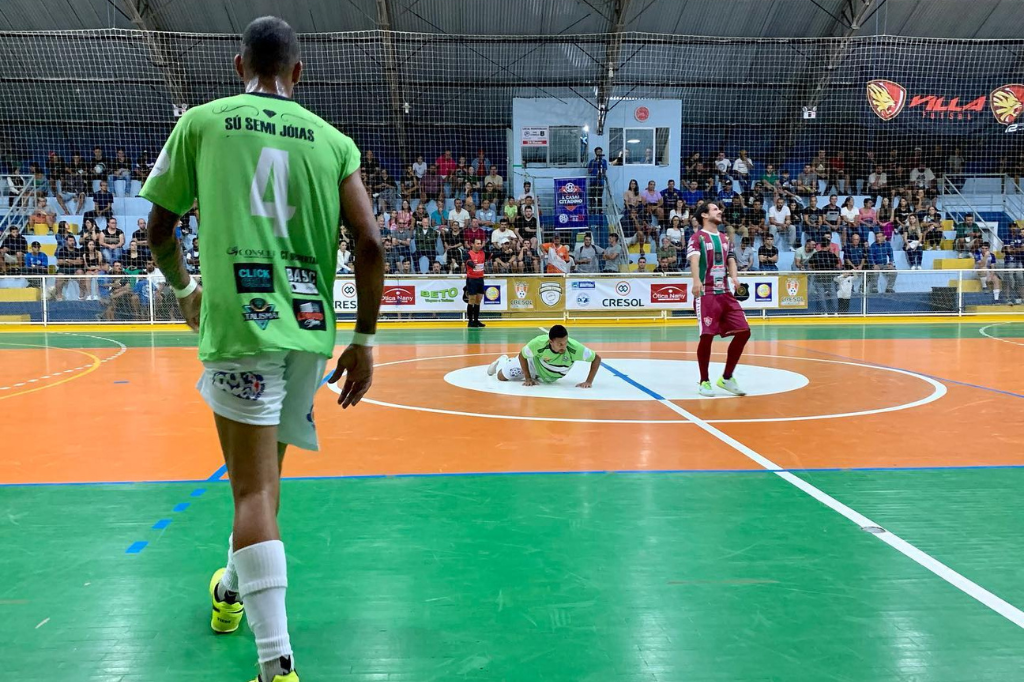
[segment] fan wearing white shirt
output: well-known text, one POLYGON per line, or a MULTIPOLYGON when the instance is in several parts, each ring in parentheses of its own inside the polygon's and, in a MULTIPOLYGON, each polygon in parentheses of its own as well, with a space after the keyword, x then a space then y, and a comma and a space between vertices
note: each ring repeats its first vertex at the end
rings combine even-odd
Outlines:
POLYGON ((491 236, 491 243, 495 246, 499 246, 509 241, 519 238, 516 232, 509 227, 508 217, 502 216, 500 220, 497 228, 492 231, 491 236))
POLYGON ((464 229, 470 217, 469 213, 463 206, 463 201, 460 199, 454 199, 454 208, 448 212, 448 222, 454 221, 458 222, 460 228, 464 229))
POLYGON ((779 243, 785 243, 796 249, 796 227, 791 222, 791 212, 789 208, 782 197, 776 197, 774 205, 768 210, 769 228, 770 232, 774 234, 779 243))

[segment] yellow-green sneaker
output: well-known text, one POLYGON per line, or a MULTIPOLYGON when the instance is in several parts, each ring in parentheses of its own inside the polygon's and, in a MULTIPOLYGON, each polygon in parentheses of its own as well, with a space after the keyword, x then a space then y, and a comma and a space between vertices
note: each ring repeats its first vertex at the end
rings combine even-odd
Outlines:
POLYGON ((713 397, 715 394, 712 386, 710 381, 703 381, 699 383, 698 394, 703 397, 713 397))
POLYGON ((718 379, 717 384, 718 387, 734 395, 741 396, 745 396, 746 392, 739 387, 734 377, 727 379, 723 377, 718 379))
POLYGON ((214 573, 209 585, 209 590, 212 606, 211 627, 216 633, 221 634, 231 633, 238 629, 244 614, 244 607, 241 602, 229 603, 216 600, 215 589, 226 569, 221 568, 214 573))
MULTIPOLYGON (((277 675, 269 682, 300 682, 300 678, 294 670, 286 675, 277 675)), ((250 682, 267 682, 258 677, 250 682)))

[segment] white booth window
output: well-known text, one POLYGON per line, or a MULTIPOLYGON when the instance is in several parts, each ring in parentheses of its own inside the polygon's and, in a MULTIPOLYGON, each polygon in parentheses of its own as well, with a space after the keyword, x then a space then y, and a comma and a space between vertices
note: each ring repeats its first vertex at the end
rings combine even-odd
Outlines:
POLYGON ((614 165, 650 165, 665 166, 669 165, 669 127, 660 127, 658 128, 609 128, 609 143, 608 160, 614 165))
POLYGON ((548 131, 548 145, 523 145, 521 149, 522 163, 531 165, 570 166, 580 167, 586 165, 587 146, 582 141, 587 137, 582 126, 549 126, 548 131))

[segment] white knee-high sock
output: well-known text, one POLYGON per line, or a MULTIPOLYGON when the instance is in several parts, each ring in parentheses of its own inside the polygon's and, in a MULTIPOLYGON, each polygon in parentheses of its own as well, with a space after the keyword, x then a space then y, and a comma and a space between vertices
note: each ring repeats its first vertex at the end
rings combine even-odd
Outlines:
POLYGON ((233 533, 229 537, 228 556, 224 574, 222 576, 220 583, 223 590, 236 593, 239 591, 238 582, 238 578, 233 559, 234 550, 233 545, 233 533))
POLYGON ((245 604, 248 624, 254 634, 264 682, 272 682, 274 675, 288 672, 281 669, 279 662, 282 657, 291 657, 292 653, 287 627, 285 600, 287 582, 286 559, 283 544, 279 539, 255 544, 235 552, 233 558, 238 577, 240 597, 245 604))

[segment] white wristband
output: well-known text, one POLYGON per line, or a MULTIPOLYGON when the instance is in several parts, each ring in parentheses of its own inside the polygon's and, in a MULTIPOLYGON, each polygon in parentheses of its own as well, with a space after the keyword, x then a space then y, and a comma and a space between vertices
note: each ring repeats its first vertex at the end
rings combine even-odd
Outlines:
POLYGON ((355 332, 350 345, 355 345, 369 347, 373 347, 375 336, 374 334, 367 334, 355 332))
POLYGON ((198 282, 194 277, 190 277, 189 284, 183 289, 172 288, 176 298, 181 299, 185 298, 192 294, 198 288, 198 282))

